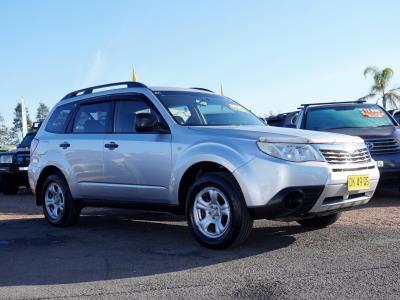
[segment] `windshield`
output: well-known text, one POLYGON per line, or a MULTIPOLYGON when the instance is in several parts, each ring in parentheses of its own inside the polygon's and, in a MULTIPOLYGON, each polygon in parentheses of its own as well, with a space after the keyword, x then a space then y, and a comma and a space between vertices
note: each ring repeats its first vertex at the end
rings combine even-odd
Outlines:
POLYGON ((35 134, 27 134, 22 141, 19 146, 21 148, 26 148, 31 146, 31 143, 35 136, 35 134))
POLYGON ((346 105, 331 107, 322 107, 310 108, 307 112, 306 129, 320 131, 332 129, 351 128, 381 127, 386 126, 396 126, 392 120, 383 109, 376 105, 367 105, 346 105))
POLYGON ((266 125, 248 110, 232 100, 222 96, 211 94, 192 92, 165 91, 155 93, 162 103, 168 110, 178 124, 186 126, 211 126, 234 125, 266 125))

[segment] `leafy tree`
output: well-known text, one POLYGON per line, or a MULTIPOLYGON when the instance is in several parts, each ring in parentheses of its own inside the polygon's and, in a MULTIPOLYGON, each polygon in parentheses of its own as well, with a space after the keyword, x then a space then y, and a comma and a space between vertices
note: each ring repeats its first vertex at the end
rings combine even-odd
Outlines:
POLYGON ((0 114, 0 147, 6 145, 10 145, 17 144, 18 142, 18 140, 15 134, 5 125, 4 119, 0 114))
MULTIPOLYGON (((10 130, 15 134, 18 138, 21 134, 22 136, 22 106, 20 102, 19 102, 15 108, 14 111, 13 128, 10 130)), ((32 123, 28 110, 27 106, 26 108, 26 112, 28 131, 30 127, 31 129, 32 123)))
POLYGON ((400 101, 400 96, 397 92, 400 88, 394 88, 390 89, 389 86, 390 81, 393 76, 394 72, 391 68, 388 67, 382 70, 381 70, 376 67, 371 66, 364 69, 364 76, 366 77, 370 74, 373 78, 374 82, 372 86, 369 94, 361 98, 366 100, 373 97, 378 97, 376 102, 382 101, 383 107, 387 108, 389 105, 394 108, 397 108, 398 104, 400 101))
POLYGON ((8 129, 4 123, 4 119, 0 114, 0 148, 3 145, 7 144, 7 142, 6 138, 8 133, 8 129))
POLYGON ((41 102, 40 101, 39 106, 37 109, 36 117, 36 121, 44 120, 48 114, 49 112, 49 107, 45 104, 41 102))

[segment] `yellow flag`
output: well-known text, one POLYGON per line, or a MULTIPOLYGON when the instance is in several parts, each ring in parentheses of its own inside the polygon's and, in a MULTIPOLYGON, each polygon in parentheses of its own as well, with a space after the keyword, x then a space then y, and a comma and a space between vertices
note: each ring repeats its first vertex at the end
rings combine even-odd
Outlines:
POLYGON ((132 74, 132 81, 136 81, 134 82, 138 81, 136 80, 136 76, 134 68, 133 67, 132 74))
POLYGON ((221 96, 225 96, 224 95, 222 84, 221 83, 220 92, 221 96))

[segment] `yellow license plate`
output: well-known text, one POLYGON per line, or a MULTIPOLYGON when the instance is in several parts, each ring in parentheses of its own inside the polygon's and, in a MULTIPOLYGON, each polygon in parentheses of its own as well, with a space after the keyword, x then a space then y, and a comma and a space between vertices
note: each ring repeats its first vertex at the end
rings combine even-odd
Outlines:
POLYGON ((370 180, 368 175, 352 175, 348 176, 348 191, 353 191, 369 189, 370 187, 370 180))

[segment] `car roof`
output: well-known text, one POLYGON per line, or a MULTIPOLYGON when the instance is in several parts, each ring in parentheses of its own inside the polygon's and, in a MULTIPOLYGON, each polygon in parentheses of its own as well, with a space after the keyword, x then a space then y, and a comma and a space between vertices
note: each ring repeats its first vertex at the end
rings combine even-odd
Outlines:
POLYGON ((149 90, 153 92, 172 91, 184 92, 199 93, 203 93, 214 94, 212 91, 204 88, 196 87, 188 88, 166 87, 161 87, 157 86, 149 87, 139 82, 129 81, 131 82, 122 82, 112 83, 90 87, 70 92, 65 96, 64 96, 59 103, 71 103, 91 98, 97 96, 103 96, 112 95, 130 92, 136 92, 141 89, 149 90), (127 87, 120 87, 124 85, 127 87))
POLYGON ((364 102, 364 103, 355 102, 349 103, 344 103, 338 102, 336 103, 327 103, 312 105, 308 105, 303 108, 308 108, 306 109, 311 110, 315 108, 332 107, 339 107, 354 106, 361 107, 367 105, 369 105, 380 106, 374 103, 368 103, 364 102))
POLYGON ((187 88, 169 87, 153 86, 148 88, 154 92, 173 91, 187 92, 206 93, 215 94, 211 91, 203 88, 187 88))

